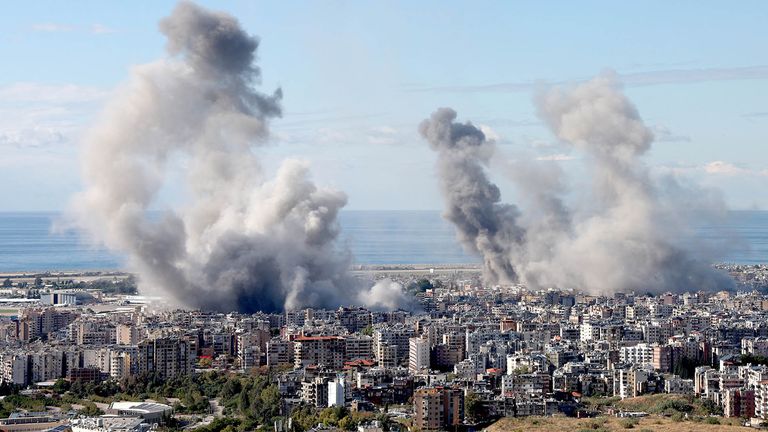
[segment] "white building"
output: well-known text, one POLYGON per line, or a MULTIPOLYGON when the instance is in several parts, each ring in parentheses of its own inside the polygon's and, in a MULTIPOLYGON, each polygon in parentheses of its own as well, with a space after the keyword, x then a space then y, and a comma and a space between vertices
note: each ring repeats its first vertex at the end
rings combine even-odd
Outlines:
POLYGON ((72 432, 145 432, 151 430, 152 426, 139 417, 103 416, 105 417, 89 417, 72 420, 71 425, 72 432))
POLYGON ((413 329, 402 325, 395 325, 393 326, 385 326, 375 330, 373 336, 373 349, 377 360, 381 363, 383 355, 386 350, 385 346, 395 347, 395 362, 399 363, 400 359, 404 359, 408 354, 409 346, 409 340, 413 335, 413 329))
POLYGON ((755 389, 755 417, 762 419, 768 419, 768 381, 762 381, 755 389))
POLYGON ((57 379, 63 377, 63 370, 62 353, 58 351, 45 351, 41 352, 32 352, 28 354, 30 368, 29 372, 32 383, 57 379))
POLYGON ((674 375, 670 378, 664 381, 664 392, 671 394, 679 394, 694 395, 694 383, 692 379, 683 379, 676 375, 674 375))
POLYGON ((168 405, 157 403, 139 402, 126 401, 122 402, 112 402, 109 407, 108 412, 118 416, 132 416, 139 417, 148 423, 153 424, 162 422, 164 417, 173 413, 173 408, 168 405))
POLYGON ((581 324, 580 329, 580 340, 583 342, 591 341, 592 340, 596 340, 600 338, 600 327, 587 322, 581 324))
POLYGON ((757 356, 761 356, 765 357, 768 356, 768 338, 764 338, 760 337, 756 338, 750 338, 743 338, 741 341, 741 354, 749 354, 757 356))
POLYGON ((7 352, 5 353, 0 353, 0 382, 17 384, 20 385, 27 385, 28 366, 27 355, 23 354, 11 353, 7 352))
POLYGON ((429 369, 430 363, 430 355, 429 342, 425 339, 420 337, 418 338, 409 338, 409 370, 413 373, 417 373, 421 371, 429 369))
POLYGON ((328 407, 339 406, 344 406, 345 402, 345 380, 344 375, 337 375, 337 378, 333 380, 328 382, 328 407))
POLYGON ((465 336, 465 351, 467 355, 479 352, 480 346, 489 341, 501 339, 501 331, 497 328, 482 328, 471 332, 468 328, 466 331, 465 336))
POLYGON ((641 343, 634 346, 622 347, 620 353, 620 358, 622 362, 637 365, 653 364, 653 348, 647 344, 641 343))

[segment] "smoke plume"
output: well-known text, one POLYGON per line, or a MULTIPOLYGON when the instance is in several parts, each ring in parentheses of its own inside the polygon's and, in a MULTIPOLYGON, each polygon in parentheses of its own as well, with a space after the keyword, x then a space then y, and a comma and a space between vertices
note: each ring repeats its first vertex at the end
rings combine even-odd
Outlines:
POLYGON ((643 156, 651 147, 654 136, 610 74, 570 88, 555 88, 540 94, 535 100, 539 115, 557 137, 585 155, 593 182, 589 202, 574 209, 568 207, 565 200, 567 192, 560 170, 531 160, 517 160, 510 165, 510 173, 524 205, 524 211, 500 203, 499 189, 488 179, 487 164, 493 153, 493 145, 474 125, 455 123, 456 113, 449 109, 440 109, 421 125, 420 131, 438 154, 438 170, 447 204, 445 217, 455 225, 459 238, 468 250, 478 253, 483 258, 488 282, 515 281, 536 288, 546 287, 575 288, 591 292, 608 293, 618 291, 688 291, 731 288, 732 281, 710 267, 706 258, 687 249, 682 238, 691 233, 690 218, 715 216, 724 210, 722 202, 711 195, 699 194, 707 199, 696 200, 699 191, 688 189, 671 178, 656 181, 643 161, 643 156))
POLYGON ((449 108, 442 108, 433 113, 431 118, 421 123, 419 130, 438 154, 438 172, 441 182, 442 191, 448 203, 443 216, 456 226, 459 240, 467 250, 477 253, 483 258, 484 277, 489 283, 510 282, 515 280, 516 276, 511 260, 522 240, 522 229, 517 226, 518 208, 500 203, 500 192, 497 186, 489 181, 485 173, 485 168, 493 151, 493 147, 481 130, 470 123, 456 123, 456 111, 449 108))
POLYGON ((159 26, 167 41, 168 58, 134 68, 129 82, 107 108, 102 119, 89 134, 85 143, 83 177, 87 188, 74 201, 79 221, 112 249, 126 253, 131 268, 138 272, 142 291, 165 293, 184 305, 206 309, 247 312, 294 309, 306 306, 332 307, 357 301, 379 307, 398 307, 403 299, 399 290, 378 284, 369 292, 348 274, 351 256, 337 245, 339 230, 337 215, 348 199, 342 192, 318 187, 311 181, 306 162, 286 159, 273 179, 266 177, 252 148, 267 143, 269 119, 281 115, 281 90, 269 95, 255 91, 261 72, 254 64, 259 41, 242 30, 235 17, 207 10, 184 1, 159 26), (187 202, 181 210, 165 210, 158 219, 150 210, 162 205, 158 197, 174 164, 184 167, 187 202))

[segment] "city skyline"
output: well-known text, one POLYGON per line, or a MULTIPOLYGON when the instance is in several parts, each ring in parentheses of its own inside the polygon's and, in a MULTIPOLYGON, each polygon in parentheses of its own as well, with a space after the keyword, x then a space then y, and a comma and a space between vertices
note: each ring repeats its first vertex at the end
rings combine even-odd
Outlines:
POLYGON ((768 121, 767 2, 667 2, 353 1, 349 0, 77 2, 44 1, 3 5, 0 40, 0 174, 0 430, 59 432, 390 432, 590 430, 739 431, 768 428, 768 183, 768 121))

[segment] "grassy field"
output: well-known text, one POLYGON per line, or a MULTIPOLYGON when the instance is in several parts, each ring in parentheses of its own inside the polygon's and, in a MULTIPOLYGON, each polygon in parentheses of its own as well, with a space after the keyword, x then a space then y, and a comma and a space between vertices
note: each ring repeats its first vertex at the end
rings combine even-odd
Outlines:
POLYGON ((559 417, 549 417, 505 418, 500 420, 486 429, 490 432, 546 432, 551 431, 574 432, 607 432, 611 431, 646 432, 721 432, 754 431, 754 429, 740 426, 737 419, 716 418, 722 424, 708 424, 706 418, 698 421, 678 421, 665 417, 651 416, 637 419, 628 419, 612 417, 601 417, 589 419, 582 419, 559 417))

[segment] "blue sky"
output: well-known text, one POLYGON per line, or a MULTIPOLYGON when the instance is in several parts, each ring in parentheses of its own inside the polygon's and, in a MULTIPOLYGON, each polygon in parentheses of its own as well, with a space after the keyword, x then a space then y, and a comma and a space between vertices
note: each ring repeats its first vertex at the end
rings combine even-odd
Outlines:
MULTIPOLYGON (((274 169, 285 156, 311 160, 316 181, 348 192, 352 209, 438 209, 443 206, 433 172, 434 155, 416 134, 417 124, 439 106, 449 106, 498 137, 501 159, 523 152, 560 164, 576 185, 583 175, 580 155, 561 146, 537 119, 531 99, 538 86, 586 79, 609 68, 625 81, 626 91, 658 138, 646 161, 656 172, 672 172, 707 186, 719 188, 733 208, 768 208, 768 57, 768 2, 725 2, 689 1, 597 2, 339 1, 205 2, 201 4, 237 15, 245 29, 260 37, 259 60, 266 93, 280 85, 284 93, 285 117, 273 123, 273 145, 259 151, 267 168, 274 169)), ((164 42, 156 23, 174 7, 171 1, 105 2, 39 2, 6 3, 0 21, 0 142, 0 210, 53 210, 65 208, 71 194, 80 189, 78 153, 80 135, 92 124, 112 90, 126 80, 132 67, 164 56, 164 42)), ((508 201, 515 198, 501 171, 493 172, 508 201)), ((163 196, 172 202, 178 194, 172 185, 163 196)))

